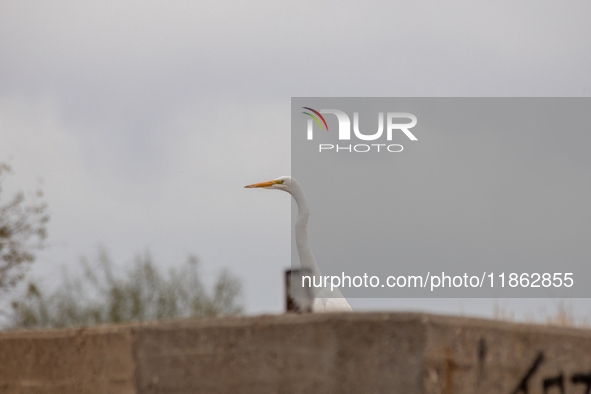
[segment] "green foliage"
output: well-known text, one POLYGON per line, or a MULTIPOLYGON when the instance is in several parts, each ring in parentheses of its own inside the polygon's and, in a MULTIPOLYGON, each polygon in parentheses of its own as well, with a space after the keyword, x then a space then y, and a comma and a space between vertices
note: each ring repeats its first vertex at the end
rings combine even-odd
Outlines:
POLYGON ((39 285, 31 282, 23 299, 13 303, 13 327, 63 327, 67 326, 157 320, 186 317, 229 315, 242 313, 242 307, 238 304, 241 288, 240 282, 225 270, 220 274, 211 292, 207 291, 200 278, 198 258, 190 256, 182 267, 170 270, 168 275, 163 275, 153 262, 149 253, 137 257, 133 265, 125 275, 119 276, 114 275, 111 261, 104 251, 100 251, 97 265, 92 265, 86 260, 82 261, 84 269, 83 276, 72 279, 64 270, 61 284, 58 289, 47 295, 41 291, 39 285))
MULTIPOLYGON (((31 203, 25 203, 25 195, 21 192, 16 194, 12 199, 0 206, 0 291, 6 291, 12 288, 23 278, 27 264, 32 263, 35 258, 34 252, 43 246, 43 241, 46 237, 46 225, 50 217, 46 213, 47 205, 36 200, 42 197, 42 192, 39 190, 31 203)), ((2 183, 5 179, 5 175, 11 173, 11 167, 0 162, 0 192, 2 183)))

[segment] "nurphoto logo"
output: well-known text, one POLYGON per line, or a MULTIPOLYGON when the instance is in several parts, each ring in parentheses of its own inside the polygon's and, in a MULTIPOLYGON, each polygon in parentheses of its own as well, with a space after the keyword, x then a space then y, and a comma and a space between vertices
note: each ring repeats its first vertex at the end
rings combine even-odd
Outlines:
MULTIPOLYGON (((313 140, 314 136, 314 120, 321 130, 329 131, 325 117, 321 114, 332 114, 336 116, 338 123, 338 137, 339 141, 351 140, 351 123, 350 118, 345 112, 335 109, 322 109, 318 111, 309 107, 301 107, 311 112, 301 112, 309 117, 307 124, 307 140, 313 140)), ((411 113, 397 112, 387 112, 385 117, 386 119, 386 141, 392 141, 392 137, 395 132, 401 132, 412 141, 417 141, 417 137, 409 130, 417 125, 417 117, 411 113), (402 123, 398 123, 402 119, 410 120, 410 122, 402 123)), ((403 151, 403 146, 398 144, 374 143, 370 144, 363 143, 359 144, 340 145, 338 144, 319 144, 319 152, 333 151, 334 152, 356 152, 363 153, 371 151, 396 153, 403 151)), ((384 112, 378 112, 378 130, 372 134, 365 134, 360 131, 359 124, 359 112, 353 112, 353 132, 356 139, 364 141, 375 141, 381 138, 384 133, 384 112)))

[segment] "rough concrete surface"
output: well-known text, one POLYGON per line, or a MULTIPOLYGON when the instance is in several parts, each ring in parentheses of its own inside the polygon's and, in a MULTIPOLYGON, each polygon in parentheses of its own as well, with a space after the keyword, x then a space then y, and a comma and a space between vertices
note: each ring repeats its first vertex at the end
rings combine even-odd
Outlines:
POLYGON ((348 393, 528 393, 586 393, 591 387, 591 331, 412 313, 350 313, 343 314, 260 316, 256 317, 191 319, 177 321, 76 329, 0 332, 0 393, 348 393))
POLYGON ((133 356, 133 338, 130 330, 106 327, 102 328, 32 331, 20 331, 0 333, 0 393, 108 393, 119 394, 135 392, 135 362, 133 356))

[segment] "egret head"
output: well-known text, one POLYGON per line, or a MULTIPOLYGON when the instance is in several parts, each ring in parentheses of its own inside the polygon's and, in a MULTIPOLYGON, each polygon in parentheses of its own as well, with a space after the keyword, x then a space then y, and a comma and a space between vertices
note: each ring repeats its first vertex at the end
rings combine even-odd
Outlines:
POLYGON ((273 180, 269 181, 245 186, 245 188, 261 188, 277 190, 282 190, 287 192, 291 192, 291 177, 287 176, 283 176, 273 180))

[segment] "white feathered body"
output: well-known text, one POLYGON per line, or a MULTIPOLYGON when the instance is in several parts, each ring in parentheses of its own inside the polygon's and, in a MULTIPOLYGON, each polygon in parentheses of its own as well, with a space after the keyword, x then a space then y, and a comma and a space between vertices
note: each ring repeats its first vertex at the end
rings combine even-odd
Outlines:
MULTIPOLYGON (((298 182, 294 178, 289 178, 290 182, 290 193, 296 202, 298 207, 298 215, 295 227, 295 235, 297 248, 301 267, 306 269, 310 269, 314 276, 321 276, 322 274, 316 262, 309 244, 307 233, 307 224, 309 216, 309 209, 306 197, 298 182)), ((346 300, 338 289, 331 290, 326 288, 312 288, 315 294, 312 307, 312 311, 316 313, 331 312, 352 312, 352 309, 346 300)))
MULTIPOLYGON (((286 191, 292 195, 298 207, 298 214, 295 229, 295 237, 300 264, 302 269, 309 270, 311 274, 317 277, 322 275, 310 247, 307 234, 307 226, 309 215, 309 209, 306 197, 299 183, 294 179, 288 176, 284 176, 275 180, 246 186, 246 188, 262 188, 286 191)), ((311 300, 312 306, 312 312, 352 312, 351 308, 346 300, 338 289, 330 290, 324 287, 319 288, 311 287, 313 298, 299 299, 303 310, 309 310, 311 300)))

